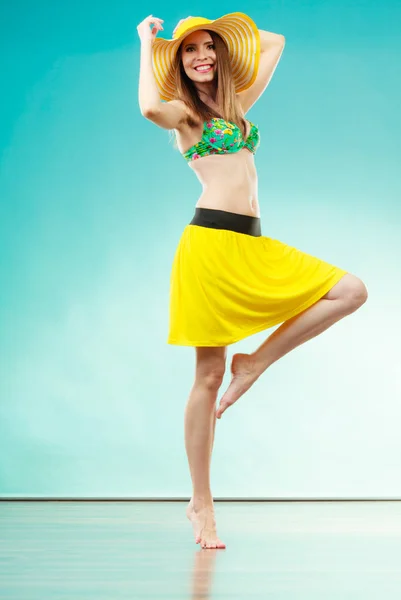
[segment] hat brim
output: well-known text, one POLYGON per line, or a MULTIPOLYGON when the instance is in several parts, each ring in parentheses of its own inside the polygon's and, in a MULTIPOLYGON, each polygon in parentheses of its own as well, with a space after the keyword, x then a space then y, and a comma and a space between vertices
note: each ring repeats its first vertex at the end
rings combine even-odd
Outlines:
POLYGON ((234 12, 223 16, 213 21, 201 23, 187 28, 178 38, 170 40, 155 37, 152 48, 152 59, 154 72, 161 99, 169 101, 175 97, 175 84, 172 69, 177 51, 183 39, 193 32, 199 30, 206 29, 217 32, 226 43, 231 60, 232 69, 235 89, 237 93, 246 89, 253 83, 256 77, 259 65, 260 49, 260 38, 258 28, 252 19, 244 13, 234 12))

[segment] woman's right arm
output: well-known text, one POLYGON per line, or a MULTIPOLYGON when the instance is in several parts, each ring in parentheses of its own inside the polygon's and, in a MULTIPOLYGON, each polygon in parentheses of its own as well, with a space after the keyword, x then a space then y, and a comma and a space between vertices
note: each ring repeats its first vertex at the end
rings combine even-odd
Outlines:
POLYGON ((162 20, 150 15, 141 22, 137 28, 141 42, 140 65, 139 90, 139 102, 141 113, 144 117, 161 127, 167 129, 179 129, 181 123, 185 122, 187 116, 184 103, 179 100, 173 100, 169 102, 163 103, 160 98, 153 69, 152 60, 152 46, 158 30, 162 30, 162 20), (151 24, 153 24, 153 30, 149 29, 151 24))

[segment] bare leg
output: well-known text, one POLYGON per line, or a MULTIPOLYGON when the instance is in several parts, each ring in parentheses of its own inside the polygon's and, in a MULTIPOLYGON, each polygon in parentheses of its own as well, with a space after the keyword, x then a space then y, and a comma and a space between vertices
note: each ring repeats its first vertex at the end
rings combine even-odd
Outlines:
POLYGON ((272 333, 262 345, 253 354, 237 354, 233 356, 231 370, 233 375, 230 385, 221 399, 216 415, 219 419, 224 411, 243 395, 266 369, 275 362, 293 349, 326 330, 335 323, 361 306, 367 300, 367 290, 362 281, 350 274, 346 274, 325 296, 306 310, 284 323, 272 333))
POLYGON ((215 410, 218 390, 222 382, 225 370, 226 350, 225 346, 217 348, 196 348, 197 360, 195 381, 189 397, 185 412, 185 443, 193 486, 193 495, 187 509, 187 515, 194 527, 195 541, 205 548, 223 548, 226 546, 217 538, 216 525, 214 520, 213 501, 210 482, 210 468, 216 418, 215 410))

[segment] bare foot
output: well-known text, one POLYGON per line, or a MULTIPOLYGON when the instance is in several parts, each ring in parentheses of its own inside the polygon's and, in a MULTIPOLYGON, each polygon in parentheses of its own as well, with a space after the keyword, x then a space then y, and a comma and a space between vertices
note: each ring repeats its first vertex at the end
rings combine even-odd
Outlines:
POLYGON ((258 378, 261 373, 256 369, 256 365, 249 354, 235 354, 232 359, 231 367, 232 379, 229 386, 220 401, 216 414, 216 418, 221 418, 221 416, 227 408, 233 404, 247 391, 258 378))
POLYGON ((196 543, 200 543, 202 548, 213 548, 215 549, 220 548, 222 549, 226 547, 224 543, 217 537, 216 524, 214 517, 213 506, 205 506, 200 509, 195 509, 192 498, 186 508, 186 515, 192 524, 196 543))

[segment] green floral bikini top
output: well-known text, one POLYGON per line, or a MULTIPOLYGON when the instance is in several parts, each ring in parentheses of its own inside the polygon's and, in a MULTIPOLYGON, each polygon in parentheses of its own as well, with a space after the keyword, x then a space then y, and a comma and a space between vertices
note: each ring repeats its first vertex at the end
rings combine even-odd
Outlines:
POLYGON ((258 127, 250 122, 250 131, 248 137, 244 140, 240 128, 235 124, 216 117, 204 122, 203 132, 201 140, 183 153, 183 157, 189 162, 213 154, 223 154, 234 153, 245 147, 254 154, 255 154, 260 143, 260 139, 258 127))

